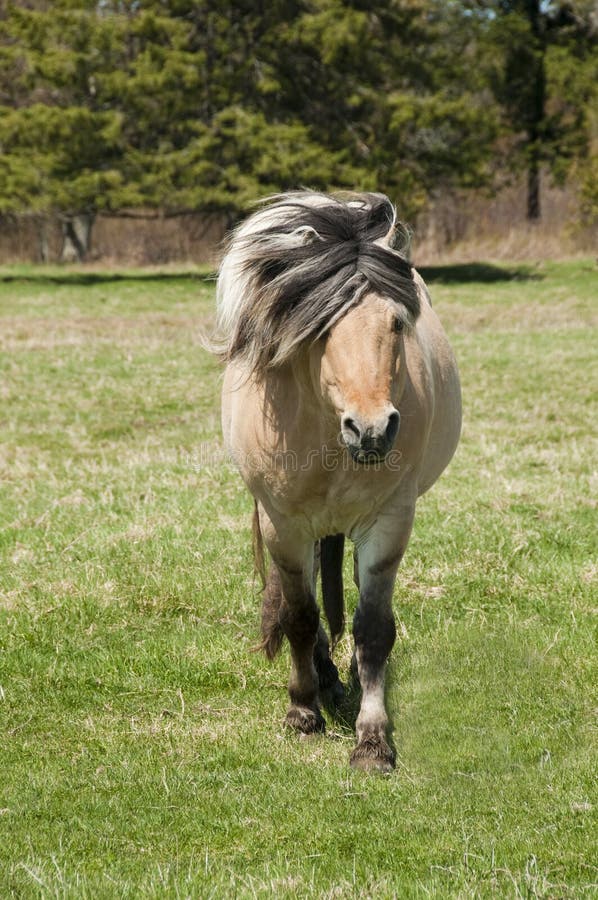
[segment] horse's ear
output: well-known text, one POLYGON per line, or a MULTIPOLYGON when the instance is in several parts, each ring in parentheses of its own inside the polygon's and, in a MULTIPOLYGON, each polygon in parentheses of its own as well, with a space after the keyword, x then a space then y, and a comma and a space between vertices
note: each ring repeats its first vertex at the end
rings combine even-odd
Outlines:
POLYGON ((400 229, 396 225, 382 237, 376 240, 374 243, 382 248, 400 252, 404 245, 404 237, 401 233, 400 229))
POLYGON ((385 239, 385 242, 390 249, 406 256, 410 246, 412 236, 409 229, 403 223, 396 222, 391 230, 385 239))
POLYGON ((392 225, 393 219, 393 208, 387 198, 384 198, 384 202, 379 202, 374 205, 368 210, 366 226, 367 232, 371 239, 385 235, 387 229, 392 225))
POLYGON ((400 242, 399 238, 398 229, 395 226, 389 233, 386 239, 387 246, 393 250, 397 250, 400 242))

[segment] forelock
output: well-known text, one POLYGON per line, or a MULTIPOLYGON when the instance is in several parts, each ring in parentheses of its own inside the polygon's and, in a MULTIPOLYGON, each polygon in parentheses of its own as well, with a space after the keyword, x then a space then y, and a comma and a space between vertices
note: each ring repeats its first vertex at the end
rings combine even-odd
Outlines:
POLYGON ((413 322, 419 314, 419 298, 411 266, 401 253, 391 248, 396 225, 395 209, 386 196, 374 193, 327 195, 314 192, 298 192, 276 196, 250 217, 234 232, 220 270, 218 286, 218 320, 225 343, 224 355, 227 361, 243 355, 252 370, 261 371, 289 360, 300 344, 314 340, 367 293, 372 291, 402 306, 405 320, 413 322))

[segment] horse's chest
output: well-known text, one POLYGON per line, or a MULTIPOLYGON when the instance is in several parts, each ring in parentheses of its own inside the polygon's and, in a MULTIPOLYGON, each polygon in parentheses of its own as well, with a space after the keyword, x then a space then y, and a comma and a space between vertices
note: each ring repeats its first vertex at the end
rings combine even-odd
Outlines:
POLYGON ((313 539, 336 533, 351 534, 354 530, 375 519, 377 512, 397 484, 380 472, 361 470, 353 471, 349 466, 346 470, 340 468, 330 471, 323 469, 278 473, 278 478, 271 472, 265 479, 264 487, 273 503, 280 513, 302 523, 313 539))

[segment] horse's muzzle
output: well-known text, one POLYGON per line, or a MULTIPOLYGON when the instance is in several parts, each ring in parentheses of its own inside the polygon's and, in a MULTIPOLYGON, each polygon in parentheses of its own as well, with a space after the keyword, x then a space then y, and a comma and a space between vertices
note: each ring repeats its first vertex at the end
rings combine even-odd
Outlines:
POLYGON ((400 413, 392 407, 373 423, 365 423, 359 416, 348 414, 343 415, 341 422, 341 436, 352 457, 357 463, 365 465, 383 461, 392 448, 398 433, 400 424, 400 413))

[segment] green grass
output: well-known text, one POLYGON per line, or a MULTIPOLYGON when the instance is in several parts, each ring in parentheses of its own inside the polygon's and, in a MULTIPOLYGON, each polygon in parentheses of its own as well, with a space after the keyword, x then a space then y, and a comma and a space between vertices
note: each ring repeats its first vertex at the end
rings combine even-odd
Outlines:
MULTIPOLYGON (((288 652, 271 665, 251 651, 256 641, 259 600, 250 557, 250 498, 221 455, 218 418, 219 369, 201 348, 200 333, 212 313, 213 285, 202 273, 96 273, 16 268, 0 270, 0 897, 32 897, 576 897, 597 895, 596 818, 596 593, 595 442, 595 335, 591 329, 598 282, 596 267, 590 261, 510 268, 479 266, 426 271, 434 300, 458 355, 463 381, 465 421, 462 442, 449 471, 422 501, 395 595, 399 629, 390 674, 389 703, 394 722, 399 765, 391 777, 366 776, 347 767, 354 736, 332 720, 325 737, 302 741, 284 732, 288 652)), ((351 643, 345 637, 336 652, 346 675, 351 643)), ((357 595, 351 586, 347 604, 352 611, 357 595)))

